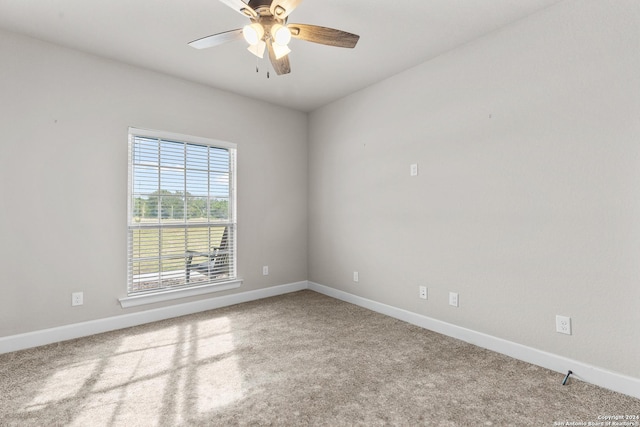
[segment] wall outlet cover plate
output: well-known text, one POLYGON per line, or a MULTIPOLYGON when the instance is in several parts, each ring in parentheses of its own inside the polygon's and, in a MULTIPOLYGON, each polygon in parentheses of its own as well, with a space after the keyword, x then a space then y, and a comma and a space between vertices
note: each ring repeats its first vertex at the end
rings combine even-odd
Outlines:
POLYGON ((556 315, 556 332, 564 334, 571 335, 571 318, 566 316, 556 315))
POLYGON ((449 303, 451 306, 458 307, 459 305, 459 298, 458 293, 454 292, 450 292, 449 295, 449 303))

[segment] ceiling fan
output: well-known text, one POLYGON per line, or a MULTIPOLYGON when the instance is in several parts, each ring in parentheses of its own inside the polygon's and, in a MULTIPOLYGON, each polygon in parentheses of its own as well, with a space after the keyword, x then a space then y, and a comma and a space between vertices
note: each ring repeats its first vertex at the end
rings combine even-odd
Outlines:
POLYGON ((316 43, 337 47, 354 48, 359 39, 358 35, 335 29, 307 24, 287 24, 289 15, 303 0, 251 0, 247 3, 241 0, 219 0, 224 4, 250 19, 251 23, 242 28, 228 31, 212 35, 192 41, 188 44, 195 48, 200 49, 212 47, 244 37, 249 44, 248 51, 262 59, 266 49, 274 69, 278 75, 288 74, 291 70, 288 55, 290 51, 288 44, 292 37, 316 43))

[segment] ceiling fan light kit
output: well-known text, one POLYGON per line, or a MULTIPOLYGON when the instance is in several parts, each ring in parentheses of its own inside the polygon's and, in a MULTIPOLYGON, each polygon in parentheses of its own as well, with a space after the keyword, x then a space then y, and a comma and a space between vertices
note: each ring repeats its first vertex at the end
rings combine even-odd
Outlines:
POLYGON ((307 41, 336 47, 351 48, 355 47, 359 39, 358 35, 330 28, 306 24, 286 24, 289 15, 303 0, 251 0, 247 3, 241 0, 219 0, 223 3, 251 20, 251 24, 247 24, 243 28, 216 34, 192 41, 189 45, 198 49, 207 48, 238 39, 242 36, 249 45, 248 50, 259 58, 263 58, 266 49, 269 53, 269 57, 274 69, 278 75, 287 74, 291 71, 288 55, 291 51, 288 45, 292 37, 307 41))

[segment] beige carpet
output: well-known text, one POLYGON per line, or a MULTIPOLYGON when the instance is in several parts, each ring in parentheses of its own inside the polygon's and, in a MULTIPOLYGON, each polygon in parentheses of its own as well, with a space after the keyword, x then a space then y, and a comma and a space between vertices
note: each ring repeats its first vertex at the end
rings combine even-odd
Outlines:
POLYGON ((572 379, 562 387, 563 375, 530 365, 307 290, 301 292, 0 356, 0 426, 73 426, 274 425, 353 425, 452 426, 517 425, 552 426, 556 423, 596 423, 607 415, 640 415, 640 401, 572 379))

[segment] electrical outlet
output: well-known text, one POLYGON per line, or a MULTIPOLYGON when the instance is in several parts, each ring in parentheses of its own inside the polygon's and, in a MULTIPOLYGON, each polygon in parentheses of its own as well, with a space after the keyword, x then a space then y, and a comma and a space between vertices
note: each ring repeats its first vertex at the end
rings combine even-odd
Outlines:
POLYGON ((269 275, 269 267, 267 266, 263 266, 262 269, 262 274, 265 276, 269 275))
POLYGON ((419 286, 419 297, 422 299, 427 299, 427 287, 425 286, 419 286))
POLYGON ((72 300, 71 304, 72 306, 76 306, 83 305, 83 292, 76 292, 72 293, 72 300))
POLYGON ((456 307, 460 306, 459 305, 459 297, 458 293, 452 292, 450 292, 449 295, 449 305, 456 307))
POLYGON ((417 176, 418 174, 418 164, 411 164, 410 167, 410 176, 417 176))
POLYGON ((356 271, 354 271, 353 274, 353 281, 355 282, 359 282, 359 273, 356 271))
POLYGON ((571 335, 571 318, 566 316, 556 315, 556 332, 571 335))

